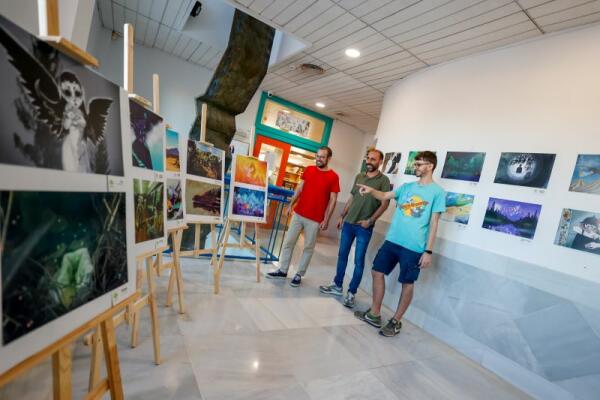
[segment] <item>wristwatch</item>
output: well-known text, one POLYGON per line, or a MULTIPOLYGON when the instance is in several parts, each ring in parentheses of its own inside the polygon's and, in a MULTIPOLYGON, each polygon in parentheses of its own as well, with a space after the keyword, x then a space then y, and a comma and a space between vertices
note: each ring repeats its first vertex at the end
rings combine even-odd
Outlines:
POLYGON ((432 255, 433 254, 432 250, 425 250, 424 252, 430 255, 432 255))

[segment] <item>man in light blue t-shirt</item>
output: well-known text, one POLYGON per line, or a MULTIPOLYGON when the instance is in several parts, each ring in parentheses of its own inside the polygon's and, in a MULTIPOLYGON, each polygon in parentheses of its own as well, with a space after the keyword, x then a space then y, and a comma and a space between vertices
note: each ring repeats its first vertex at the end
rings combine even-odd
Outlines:
POLYGON ((364 185, 359 185, 361 194, 369 194, 382 201, 396 199, 397 207, 385 241, 375 257, 372 270, 373 286, 373 299, 371 308, 366 311, 356 311, 354 316, 378 328, 383 336, 396 336, 401 330, 401 319, 412 301, 414 286, 421 269, 430 266, 433 246, 441 213, 445 212, 445 191, 432 180, 432 174, 437 164, 437 158, 434 152, 425 151, 417 154, 415 161, 415 175, 420 179, 416 182, 407 183, 390 192, 381 192, 364 185), (403 285, 397 310, 393 318, 382 328, 381 307, 385 292, 385 282, 384 275, 391 273, 399 262, 400 266, 399 282, 403 285))

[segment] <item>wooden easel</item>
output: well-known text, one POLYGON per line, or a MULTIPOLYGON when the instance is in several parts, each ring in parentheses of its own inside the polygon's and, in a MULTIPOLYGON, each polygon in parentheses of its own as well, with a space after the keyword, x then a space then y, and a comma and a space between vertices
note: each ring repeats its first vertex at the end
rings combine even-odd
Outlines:
POLYGON ((5 385, 46 359, 52 356, 53 384, 53 400, 70 400, 72 392, 71 384, 72 380, 72 357, 71 344, 80 337, 90 330, 99 327, 103 345, 100 351, 106 361, 107 378, 100 380, 98 376, 97 382, 84 399, 89 400, 101 399, 109 391, 112 400, 120 400, 124 398, 115 334, 114 315, 129 306, 135 299, 136 295, 134 294, 85 323, 50 345, 23 361, 0 376, 0 387, 5 385))
POLYGON ((226 253, 227 248, 237 248, 242 249, 247 248, 251 249, 254 248, 256 260, 256 281, 260 283, 260 247, 258 237, 258 223, 254 223, 255 235, 255 241, 254 245, 246 241, 246 224, 251 223, 249 222, 240 221, 241 225, 240 232, 240 240, 239 244, 233 244, 228 241, 230 235, 232 222, 237 222, 228 218, 224 227, 224 234, 219 243, 220 255, 218 263, 215 267, 214 274, 214 293, 217 294, 220 292, 220 283, 221 273, 226 253))
POLYGON ((181 244, 183 232, 188 226, 181 226, 172 229, 168 229, 168 234, 171 238, 171 261, 167 263, 162 263, 157 273, 159 275, 165 270, 171 269, 168 286, 166 304, 167 308, 172 305, 173 290, 176 282, 177 286, 179 307, 179 314, 185 314, 184 299, 183 279, 180 262, 181 250, 181 244))
POLYGON ((196 257, 200 255, 207 254, 211 254, 210 264, 214 265, 217 258, 217 245, 216 224, 204 224, 198 223, 188 222, 188 225, 194 226, 194 248, 191 250, 180 251, 180 256, 187 257, 196 257), (210 225, 211 243, 211 248, 200 249, 200 234, 202 225, 210 225))

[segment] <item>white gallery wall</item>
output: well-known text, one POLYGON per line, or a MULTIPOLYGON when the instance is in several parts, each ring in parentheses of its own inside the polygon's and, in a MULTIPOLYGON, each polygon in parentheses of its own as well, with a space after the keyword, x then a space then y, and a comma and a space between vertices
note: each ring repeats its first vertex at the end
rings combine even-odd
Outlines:
MULTIPOLYGON (((459 224, 442 222, 439 235, 444 238, 491 252, 508 256, 596 282, 600 282, 600 258, 596 255, 553 245, 563 207, 600 213, 600 196, 567 191, 577 156, 581 153, 600 155, 600 27, 595 26, 554 35, 432 68, 411 76, 392 87, 386 94, 377 133, 378 147, 385 151, 403 151, 400 171, 403 172, 409 150, 436 150, 440 166, 435 172, 438 181, 447 191, 474 194, 475 200, 468 227, 462 230, 459 224), (547 190, 541 192, 535 189, 493 183, 501 152, 532 152, 557 154, 547 190), (489 196, 543 205, 535 238, 531 241, 481 228, 489 196), (479 184, 439 178, 447 151, 487 152, 479 184)), ((399 173, 397 183, 415 179, 399 173)))

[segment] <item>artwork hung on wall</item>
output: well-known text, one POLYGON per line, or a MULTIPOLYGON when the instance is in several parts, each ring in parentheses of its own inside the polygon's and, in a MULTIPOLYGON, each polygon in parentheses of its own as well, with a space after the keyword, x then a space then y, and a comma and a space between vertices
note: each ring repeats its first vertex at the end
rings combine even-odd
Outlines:
POLYGON ((550 178, 555 158, 555 154, 534 153, 502 153, 495 177, 494 183, 498 183, 538 188, 546 189, 550 178))
POLYGON ((232 171, 234 171, 230 187, 229 200, 229 218, 232 220, 263 223, 266 221, 267 193, 267 176, 268 170, 266 162, 253 157, 238 155, 233 158, 232 171))
POLYGON ((2 253, 2 310, 3 346, 128 282, 125 198, 125 193, 16 191, 0 191, 0 248, 5 249, 2 253))
POLYGON ((589 154, 580 154, 578 157, 569 188, 570 191, 595 194, 600 194, 600 154, 593 155, 589 154))
POLYGON ((483 228, 529 239, 533 239, 535 233, 541 210, 541 205, 510 200, 494 198, 490 198, 487 207, 483 223, 483 228))
POLYGON ((186 217, 195 220, 204 218, 208 221, 213 221, 215 218, 220 219, 223 205, 222 199, 223 195, 223 188, 220 184, 187 179, 185 191, 186 217))
POLYGON ((135 231, 135 242, 139 243, 164 237, 164 183, 160 181, 152 181, 141 179, 133 179, 134 191, 135 231))
POLYGON ((244 142, 237 140, 233 139, 235 140, 232 140, 229 146, 230 152, 232 155, 249 155, 249 143, 244 142))
POLYGON ((280 110, 277 114, 277 118, 275 124, 279 129, 293 133, 298 135, 302 137, 307 137, 309 132, 310 126, 310 121, 302 119, 298 117, 293 115, 285 110, 280 110))
POLYGON ((600 213, 596 213, 578 210, 568 209, 563 209, 555 240, 555 244, 581 251, 589 252, 593 254, 600 255, 600 213))
POLYGON ((401 152, 389 152, 385 153, 382 172, 387 175, 396 175, 399 170, 399 163, 401 159, 401 152))
POLYGON ((133 100, 129 100, 130 114, 130 123, 132 146, 132 154, 133 166, 160 172, 164 172, 164 158, 165 152, 164 147, 165 127, 162 117, 147 109, 133 100))
POLYGON ((243 187, 235 187, 234 189, 232 211, 234 215, 248 217, 265 218, 265 192, 260 190, 256 190, 243 187))
MULTIPOLYGON (((408 175, 415 175, 415 167, 414 169, 415 158, 420 151, 410 151, 408 158, 407 163, 405 170, 405 174, 408 175)), ((435 151, 434 154, 436 153, 435 151)))
POLYGON ((0 163, 62 170, 74 172, 119 175, 124 175, 121 135, 120 90, 118 86, 48 45, 6 19, 0 15, 0 73, 4 79, 0 98, 0 163))
POLYGON ((187 151, 187 173, 191 175, 217 180, 223 180, 224 151, 215 147, 206 145, 198 141, 192 140, 188 140, 187 151))
POLYGON ((177 179, 167 179, 167 220, 170 221, 182 220, 184 217, 183 213, 182 200, 182 193, 181 180, 177 179))
POLYGON ((262 161, 254 157, 238 155, 236 156, 235 179, 236 183, 242 183, 255 186, 266 187, 267 177, 267 161, 262 161))
POLYGON ((166 131, 166 170, 172 172, 180 172, 180 165, 179 142, 179 137, 178 132, 168 129, 166 131))
POLYGON ((474 199, 474 195, 451 192, 446 192, 446 212, 441 215, 441 219, 451 222, 454 222, 467 225, 468 223, 474 199))
POLYGON ((442 178, 460 180, 474 182, 479 182, 486 153, 480 152, 448 152, 446 156, 444 165, 441 176, 442 178))

